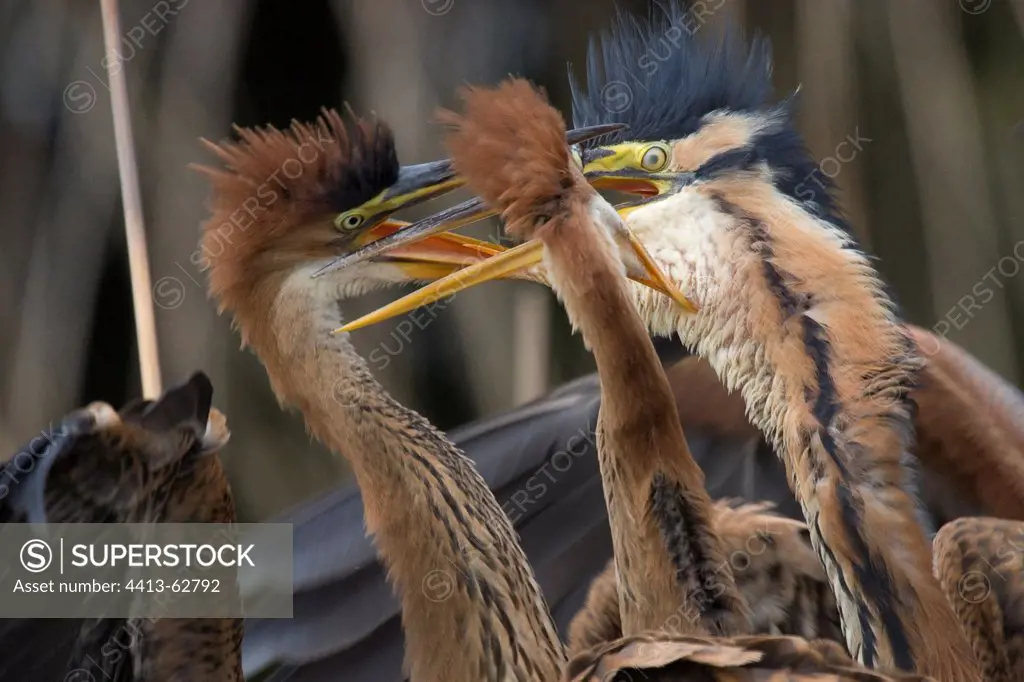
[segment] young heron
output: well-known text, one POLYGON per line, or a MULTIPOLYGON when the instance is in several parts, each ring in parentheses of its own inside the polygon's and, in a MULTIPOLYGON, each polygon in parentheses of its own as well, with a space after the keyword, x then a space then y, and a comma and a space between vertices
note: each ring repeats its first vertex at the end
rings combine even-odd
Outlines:
MULTIPOLYGON (((593 432, 600 406, 600 382, 596 373, 580 377, 540 399, 482 419, 449 432, 450 439, 474 461, 515 526, 571 656, 580 650, 574 627, 587 616, 579 610, 595 577, 609 567, 612 634, 595 619, 588 643, 606 642, 621 636, 611 541, 593 432), (565 470, 569 446, 575 462, 565 470)), ((402 648, 399 607, 386 593, 386 575, 363 536, 362 504, 354 485, 347 484, 301 505, 278 520, 296 524, 296 562, 311 556, 295 586, 296 612, 294 620, 264 620, 246 630, 246 673, 254 673, 280 661, 297 675, 328 675, 399 680, 402 648), (345 618, 345 628, 323 629, 324 619, 345 618)), ((820 562, 810 545, 799 506, 789 491, 783 465, 746 417, 741 395, 727 393, 707 361, 686 354, 676 339, 657 339, 656 344, 675 396, 684 431, 712 499, 773 500, 779 515, 801 520, 796 544, 760 522, 745 526, 714 522, 716 530, 729 547, 729 563, 741 592, 755 614, 755 633, 793 634, 813 639, 784 616, 801 612, 804 596, 786 588, 786 569, 772 560, 796 557, 813 571, 811 587, 832 595, 820 562), (781 611, 782 623, 771 613, 781 611)), ((1005 469, 986 468, 985 459, 1023 461, 1020 448, 1004 437, 984 437, 997 421, 1014 413, 991 399, 993 395, 1016 393, 1004 403, 1021 402, 1020 392, 996 376, 979 391, 963 392, 959 384, 970 385, 954 355, 937 362, 948 342, 907 325, 928 357, 921 385, 911 393, 919 405, 915 422, 922 468, 921 492, 938 526, 959 516, 987 515, 1013 518, 963 496, 964 487, 929 473, 929 459, 946 452, 946 457, 992 479, 977 500, 993 501, 993 484, 1004 484, 1005 469), (949 373, 940 383, 930 371, 938 364, 949 373)), ((838 616, 833 597, 830 613, 838 628, 838 616)), ((1019 506, 1021 497, 1004 499, 1019 506)))
MULTIPOLYGON (((749 614, 729 573, 714 573, 723 555, 723 544, 710 525, 711 505, 703 488, 703 477, 686 448, 667 381, 643 325, 632 304, 618 245, 629 242, 619 215, 589 185, 563 145, 564 127, 561 116, 524 80, 512 80, 493 90, 468 89, 465 117, 447 111, 441 118, 456 128, 447 141, 456 168, 486 200, 500 208, 511 235, 542 243, 545 269, 572 322, 595 354, 602 385, 602 403, 597 432, 613 534, 624 628, 665 633, 670 616, 655 599, 668 600, 670 610, 693 606, 701 612, 697 633, 749 630, 749 614), (686 586, 682 592, 661 587, 666 578, 686 586)), ((763 651, 727 640, 690 640, 717 649, 719 661, 735 668, 762 661, 763 651)), ((636 659, 643 665, 664 665, 661 653, 681 643, 654 640, 636 659)), ((854 673, 855 666, 835 642, 811 646, 799 641, 792 645, 828 653, 829 665, 840 661, 854 673)), ((788 669, 772 662, 775 674, 788 669)), ((761 663, 759 673, 766 673, 769 666, 761 663)))
POLYGON ((455 168, 471 187, 501 209, 511 235, 543 244, 545 261, 553 288, 597 360, 602 402, 596 430, 600 463, 613 538, 623 632, 628 635, 644 632, 735 634, 751 632, 751 614, 734 583, 723 544, 711 528, 712 503, 704 487, 704 476, 690 454, 677 416, 674 398, 651 341, 627 295, 619 244, 630 254, 630 236, 616 213, 585 180, 563 143, 565 130, 563 119, 527 81, 512 79, 495 90, 473 88, 465 92, 467 114, 443 113, 442 118, 454 127, 447 140, 455 168))
MULTIPOLYGON (((801 182, 817 168, 792 124, 788 106, 769 103, 771 62, 767 43, 757 40, 749 47, 730 37, 712 50, 685 36, 633 91, 629 108, 610 111, 604 96, 609 84, 632 81, 637 61, 659 50, 663 36, 686 19, 682 5, 675 3, 646 25, 627 15, 589 53, 587 89, 574 83, 574 118, 578 124, 625 122, 631 127, 581 149, 579 159, 587 178, 597 186, 639 193, 642 197, 626 209, 628 225, 671 279, 700 309, 691 315, 657 293, 633 288, 633 301, 653 334, 678 333, 683 342, 709 361, 727 388, 742 393, 750 418, 779 453, 835 593, 849 650, 866 666, 918 671, 946 680, 978 680, 978 670, 968 643, 930 570, 931 554, 913 496, 911 390, 921 366, 920 357, 870 261, 855 245, 828 190, 810 191, 801 182)), ((450 212, 408 228, 413 238, 443 227, 445 219, 480 214, 480 206, 450 212)), ((537 264, 540 251, 528 244, 515 253, 515 268, 537 264)), ((423 298, 412 298, 390 312, 417 305, 423 298)), ((490 272, 508 272, 492 263, 490 272)))
MULTIPOLYGON (((332 333, 343 321, 338 301, 382 286, 438 276, 494 252, 474 241, 449 235, 342 270, 316 275, 330 260, 398 227, 387 217, 397 208, 415 203, 454 182, 446 163, 400 169, 391 132, 381 121, 357 121, 347 126, 338 114, 328 111, 314 125, 294 124, 290 130, 238 130, 242 141, 208 145, 230 169, 203 169, 213 184, 212 215, 204 226, 203 248, 210 267, 210 292, 233 316, 244 343, 252 347, 264 365, 279 402, 300 409, 310 432, 349 461, 362 492, 366 524, 401 599, 408 673, 416 680, 547 681, 559 677, 566 657, 547 608, 509 521, 469 459, 417 413, 400 405, 378 384, 345 335, 332 333), (243 238, 224 245, 220 229, 244 209, 253 220, 243 238), (293 159, 309 160, 300 172, 278 173, 293 159)), ((573 132, 570 141, 595 132, 573 132)))
MULTIPOLYGON (((224 416, 211 405, 212 387, 206 375, 198 372, 186 383, 166 391, 157 401, 136 401, 118 412, 106 403, 94 403, 67 416, 58 428, 40 437, 49 443, 33 470, 11 487, 10 495, 0 501, 0 521, 23 523, 232 523, 237 520, 228 482, 217 454, 230 437, 224 416)), ((67 663, 67 680, 101 679, 122 682, 133 680, 165 680, 172 682, 215 679, 230 682, 242 682, 241 658, 242 618, 202 619, 88 619, 81 627, 67 663), (127 639, 131 643, 125 653, 110 647, 127 639)), ((54 641, 52 646, 58 650, 64 642, 54 641)), ((226 590, 237 590, 236 585, 225 585, 226 590)))

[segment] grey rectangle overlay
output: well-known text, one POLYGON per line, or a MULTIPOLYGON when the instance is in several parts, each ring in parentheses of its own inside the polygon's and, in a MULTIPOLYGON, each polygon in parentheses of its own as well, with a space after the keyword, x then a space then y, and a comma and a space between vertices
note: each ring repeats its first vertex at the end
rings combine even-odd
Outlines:
POLYGON ((222 618, 226 617, 291 618, 293 614, 293 553, 291 524, 0 524, 0 618, 222 618), (244 584, 246 597, 240 597, 244 584))

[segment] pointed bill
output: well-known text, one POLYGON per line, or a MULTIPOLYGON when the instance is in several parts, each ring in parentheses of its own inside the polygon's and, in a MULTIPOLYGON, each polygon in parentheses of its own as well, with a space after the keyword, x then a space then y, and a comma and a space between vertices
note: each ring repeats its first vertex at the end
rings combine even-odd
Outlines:
POLYGON ((316 277, 383 255, 394 250, 412 247, 418 242, 430 238, 436 238, 451 231, 474 223, 497 214, 496 210, 490 209, 481 199, 472 199, 433 215, 374 241, 330 263, 313 274, 316 277))
MULTIPOLYGON (((384 254, 393 249, 444 231, 454 230, 497 214, 495 210, 489 208, 480 199, 472 199, 383 238, 370 243, 330 263, 311 275, 317 277, 384 254)), ((460 185, 462 181, 450 174, 450 164, 446 161, 420 165, 432 169, 430 173, 424 172, 415 175, 420 179, 419 183, 411 181, 404 183, 402 196, 437 196, 460 185), (424 182, 429 183, 434 176, 443 186, 442 190, 436 191, 424 182)), ((571 146, 622 130, 628 126, 619 122, 585 127, 568 131, 566 135, 567 144, 571 146)), ((396 210, 400 206, 391 201, 396 210)))
MULTIPOLYGON (((430 304, 487 281, 509 278, 532 279, 547 283, 542 276, 527 274, 533 268, 541 264, 543 259, 543 243, 538 240, 532 240, 461 269, 379 309, 353 321, 338 329, 334 333, 350 332, 387 320, 425 305, 430 304)), ((696 312, 698 307, 681 293, 661 271, 638 239, 627 231, 633 249, 647 274, 642 276, 628 276, 633 280, 670 297, 686 310, 696 312)))
POLYGON ((691 314, 698 312, 698 306, 685 295, 664 273, 639 239, 625 223, 621 223, 628 241, 633 251, 650 280, 643 280, 642 283, 671 297, 678 305, 691 314))
MULTIPOLYGON (((416 262, 462 266, 472 264, 491 257, 504 251, 505 247, 467 236, 446 232, 440 232, 423 239, 394 248, 382 259, 401 263, 416 262)), ((380 241, 406 228, 409 224, 389 219, 374 228, 366 235, 366 239, 380 241)))
POLYGON ((543 257, 543 243, 535 240, 527 242, 486 260, 464 268, 432 283, 375 311, 353 321, 338 329, 335 333, 350 332, 394 317, 445 298, 483 282, 508 277, 529 269, 539 264, 543 257))

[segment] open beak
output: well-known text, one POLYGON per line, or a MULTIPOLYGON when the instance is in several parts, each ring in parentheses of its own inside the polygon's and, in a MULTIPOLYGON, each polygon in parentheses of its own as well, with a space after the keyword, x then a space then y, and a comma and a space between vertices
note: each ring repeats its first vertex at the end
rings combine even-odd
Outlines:
POLYGON ((372 258, 377 258, 384 254, 392 254, 397 250, 412 248, 420 241, 434 240, 446 234, 453 235, 452 231, 498 214, 480 199, 474 198, 397 230, 386 236, 371 242, 347 255, 329 264, 315 275, 347 267, 372 258))
POLYGON ((694 182, 694 174, 689 172, 669 171, 650 171, 636 167, 634 160, 638 155, 638 143, 628 142, 592 148, 583 151, 581 159, 583 173, 592 186, 600 190, 611 190, 640 196, 638 200, 627 205, 634 208, 678 192, 685 186, 694 182))
POLYGON ((515 273, 527 271, 540 263, 543 257, 543 244, 538 241, 530 241, 505 251, 501 254, 461 269, 431 283, 412 293, 349 323, 334 332, 339 333, 353 331, 397 316, 421 306, 429 304, 486 281, 510 277, 515 273))
MULTIPOLYGON (((353 331, 397 316, 421 306, 430 304, 487 281, 512 278, 544 281, 544 277, 534 274, 536 268, 542 264, 544 244, 538 240, 532 240, 453 272, 396 301, 353 321, 338 329, 336 333, 353 331)), ((698 307, 676 288, 660 270, 643 245, 623 224, 624 235, 632 251, 645 274, 629 276, 634 280, 670 297, 688 312, 696 312, 698 307)), ((424 238, 428 241, 442 235, 435 235, 424 238)))
POLYGON ((617 206, 621 215, 625 215, 624 209, 632 210, 678 192, 684 187, 694 182, 694 174, 685 172, 679 173, 650 173, 642 170, 620 169, 613 171, 594 170, 584 165, 584 175, 590 184, 597 189, 615 191, 639 196, 637 200, 617 206))
MULTIPOLYGON (((505 247, 454 233, 442 232, 413 243, 398 246, 379 256, 377 260, 398 266, 411 280, 424 281, 433 281, 451 274, 468 265, 479 263, 504 252, 505 247)), ((357 245, 368 243, 388 237, 406 228, 409 223, 386 218, 358 238, 357 245)), ((523 279, 531 279, 526 274, 523 279)))
POLYGON ((600 190, 609 190, 638 195, 644 198, 648 198, 660 195, 670 191, 671 187, 668 181, 645 173, 622 170, 616 172, 608 172, 596 171, 584 172, 585 176, 592 186, 600 190))
MULTIPOLYGON (((316 277, 378 256, 395 248, 433 235, 477 222, 496 213, 477 199, 472 199, 418 223, 412 227, 367 243, 360 248, 330 263, 312 275, 316 277)), ((363 207, 381 216, 447 193, 463 184, 463 180, 454 174, 449 159, 415 166, 403 167, 404 179, 401 174, 397 183, 363 207)), ((566 141, 569 146, 619 131, 628 126, 620 123, 612 123, 579 128, 567 132, 566 141)))

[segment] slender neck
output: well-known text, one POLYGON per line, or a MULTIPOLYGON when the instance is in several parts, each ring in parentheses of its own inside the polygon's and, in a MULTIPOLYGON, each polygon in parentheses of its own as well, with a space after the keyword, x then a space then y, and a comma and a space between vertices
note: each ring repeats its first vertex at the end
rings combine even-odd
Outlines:
POLYGON ((622 264, 609 233, 596 225, 600 212, 588 210, 604 200, 591 191, 574 200, 569 216, 542 228, 537 235, 545 242, 545 256, 553 287, 596 359, 602 395, 598 429, 601 469, 613 535, 614 552, 618 566, 620 605, 625 635, 654 630, 677 634, 707 633, 725 635, 750 632, 752 617, 728 570, 725 549, 711 525, 711 501, 704 487, 704 476, 688 450, 670 387, 643 323, 630 300, 622 264))
MULTIPOLYGON (((326 278, 313 280, 302 269, 283 281, 272 308, 274 318, 265 327, 270 333, 249 336, 266 368, 279 401, 300 409, 313 435, 350 461, 362 494, 366 523, 401 598, 409 672, 412 679, 488 679, 517 682, 557 679, 566 657, 546 605, 510 523, 487 486, 470 461, 420 415, 394 401, 375 380, 345 335, 330 334, 343 323, 337 302, 339 286, 326 278)), ((237 319, 244 333, 247 320, 237 319)))
POLYGON ((709 360, 728 389, 742 391, 751 420, 767 434, 785 464, 794 494, 803 509, 814 547, 823 563, 836 595, 848 648, 864 666, 914 670, 945 680, 978 680, 968 644, 931 571, 931 552, 918 518, 908 466, 913 428, 909 392, 921 363, 866 257, 854 248, 839 230, 811 216, 765 181, 747 177, 716 180, 641 215, 631 215, 631 222, 650 249, 662 254, 700 253, 708 258, 667 263, 690 285, 703 310, 692 318, 675 315, 641 291, 637 305, 651 312, 652 328, 659 332, 672 318, 682 339, 709 360), (692 229, 661 238, 652 228, 685 220, 692 229))

